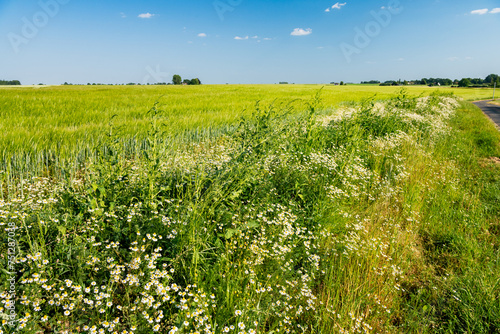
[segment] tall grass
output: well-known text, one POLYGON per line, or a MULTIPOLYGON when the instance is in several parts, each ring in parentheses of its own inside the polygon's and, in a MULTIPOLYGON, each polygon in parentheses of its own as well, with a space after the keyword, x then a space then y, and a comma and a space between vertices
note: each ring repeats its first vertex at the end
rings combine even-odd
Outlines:
MULTIPOLYGON (((159 103, 146 110, 144 139, 131 151, 112 122, 102 140, 73 172, 60 178, 20 178, 20 174, 1 174, 17 181, 3 182, 10 189, 0 205, 0 222, 4 239, 12 225, 16 225, 16 299, 9 299, 9 272, 2 272, 1 313, 13 302, 17 312, 17 330, 29 333, 49 332, 184 333, 372 333, 395 332, 434 333, 438 332, 493 333, 499 330, 498 246, 498 207, 499 167, 486 158, 499 155, 499 135, 478 110, 452 96, 435 94, 421 99, 404 92, 385 102, 367 98, 359 104, 328 111, 319 93, 311 99, 260 103, 223 131, 193 131, 169 136, 168 113, 159 103)), ((7 243, 0 245, 0 254, 7 254, 7 243)), ((16 331, 6 323, 5 332, 16 331)), ((7 269, 7 257, 0 258, 7 269)))

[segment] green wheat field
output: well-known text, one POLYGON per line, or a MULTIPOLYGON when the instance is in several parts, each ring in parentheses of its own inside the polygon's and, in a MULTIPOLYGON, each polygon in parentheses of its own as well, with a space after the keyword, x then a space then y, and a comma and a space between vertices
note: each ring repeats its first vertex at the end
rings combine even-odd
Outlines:
POLYGON ((1 238, 0 333, 307 333, 500 333, 500 132, 470 101, 491 98, 492 89, 408 87, 289 85, 206 85, 202 86, 63 86, 0 88, 0 212, 1 238))

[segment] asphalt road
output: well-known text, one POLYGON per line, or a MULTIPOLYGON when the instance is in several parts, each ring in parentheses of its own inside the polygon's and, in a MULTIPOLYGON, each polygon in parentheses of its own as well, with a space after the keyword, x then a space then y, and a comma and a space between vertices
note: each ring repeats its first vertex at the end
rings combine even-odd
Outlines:
POLYGON ((482 101, 472 102, 477 106, 500 128, 500 106, 488 103, 492 100, 487 100, 489 101, 482 101))

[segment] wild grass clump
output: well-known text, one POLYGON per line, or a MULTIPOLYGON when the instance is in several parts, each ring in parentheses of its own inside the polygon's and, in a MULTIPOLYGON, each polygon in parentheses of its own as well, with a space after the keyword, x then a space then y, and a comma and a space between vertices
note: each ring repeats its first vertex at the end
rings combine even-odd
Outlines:
MULTIPOLYGON (((469 120, 482 126, 490 141, 479 142, 464 123, 467 105, 452 96, 411 97, 404 91, 386 103, 369 99, 357 106, 331 111, 322 109, 319 94, 311 100, 258 105, 253 113, 222 134, 187 140, 164 136, 162 124, 166 117, 157 104, 148 112, 148 135, 139 155, 127 152, 120 137, 113 131, 70 178, 36 177, 24 180, 5 194, 0 204, 0 223, 5 241, 9 232, 15 231, 15 297, 10 294, 9 271, 2 271, 2 313, 5 332, 52 333, 279 333, 490 332, 498 330, 498 264, 495 257, 499 245, 496 194, 500 172, 489 164, 487 173, 469 164, 488 154, 498 154, 498 136, 476 115, 469 120), (17 313, 13 324, 8 316, 12 305, 17 313), (456 142, 467 137, 468 143, 456 142)), ((2 268, 8 268, 8 242, 0 245, 2 268)))

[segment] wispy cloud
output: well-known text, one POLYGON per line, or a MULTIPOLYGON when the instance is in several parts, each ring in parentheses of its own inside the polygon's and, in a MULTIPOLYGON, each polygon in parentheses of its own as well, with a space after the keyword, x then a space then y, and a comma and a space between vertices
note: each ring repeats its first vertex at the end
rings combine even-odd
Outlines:
POLYGON ((296 28, 292 31, 291 36, 303 36, 310 35, 312 33, 312 29, 308 28, 309 29, 296 28))
POLYGON ((449 57, 447 60, 453 62, 461 60, 457 57, 449 57))
POLYGON ((242 37, 238 36, 235 36, 234 39, 237 40, 248 40, 249 38, 249 36, 242 37))
POLYGON ((149 13, 143 13, 138 15, 139 18, 146 19, 152 18, 155 14, 152 14, 148 12, 149 13))
POLYGON ((258 39, 258 36, 256 35, 251 37, 253 39, 258 39))
POLYGON ((263 40, 268 41, 272 40, 272 38, 265 37, 267 38, 263 38, 263 40))
POLYGON ((500 13, 500 8, 495 8, 491 10, 490 13, 491 14, 495 14, 500 13))
POLYGON ((347 4, 346 2, 344 3, 337 2, 337 3, 330 7, 325 10, 325 12, 329 12, 333 9, 335 9, 340 10, 341 8, 342 7, 346 5, 347 4))
POLYGON ((127 18, 127 16, 124 12, 120 12, 120 16, 123 18, 127 18))
POLYGON ((487 8, 485 9, 480 9, 471 11, 470 14, 475 15, 482 15, 487 14, 489 10, 487 8))
POLYGON ((205 33, 200 33, 196 36, 204 38, 205 37, 207 37, 207 34, 205 33))

